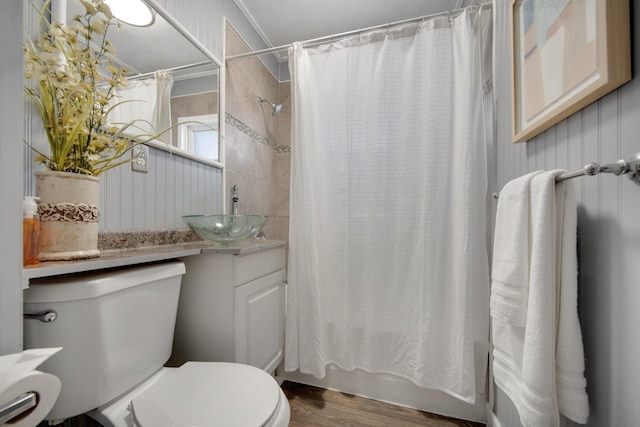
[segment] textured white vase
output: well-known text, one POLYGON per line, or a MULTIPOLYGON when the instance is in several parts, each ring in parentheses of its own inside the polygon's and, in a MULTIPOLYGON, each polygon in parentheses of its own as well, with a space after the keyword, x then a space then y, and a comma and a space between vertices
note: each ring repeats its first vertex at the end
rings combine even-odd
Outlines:
POLYGON ((63 172, 44 171, 36 173, 36 196, 40 198, 39 203, 39 210, 41 226, 40 243, 40 261, 54 261, 92 258, 100 256, 100 252, 97 248, 98 237, 99 205, 99 179, 92 176, 63 172))

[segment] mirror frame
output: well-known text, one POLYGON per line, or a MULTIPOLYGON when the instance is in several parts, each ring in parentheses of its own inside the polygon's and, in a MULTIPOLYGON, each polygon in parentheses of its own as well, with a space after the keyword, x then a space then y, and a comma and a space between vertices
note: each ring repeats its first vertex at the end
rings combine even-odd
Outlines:
POLYGON ((220 161, 213 161, 191 153, 175 146, 170 146, 159 141, 148 141, 146 145, 183 157, 224 170, 224 116, 225 118, 223 99, 224 93, 222 72, 223 74, 223 64, 211 51, 194 36, 174 17, 154 0, 144 0, 147 5, 163 18, 183 36, 197 48, 205 57, 213 62, 218 68, 218 134, 219 156, 220 161))

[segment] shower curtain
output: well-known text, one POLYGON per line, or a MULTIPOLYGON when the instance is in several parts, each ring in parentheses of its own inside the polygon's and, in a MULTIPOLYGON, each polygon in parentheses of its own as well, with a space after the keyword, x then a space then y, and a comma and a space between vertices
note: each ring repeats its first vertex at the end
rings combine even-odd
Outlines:
POLYGON ((472 296, 474 286, 488 289, 489 274, 486 247, 486 215, 487 167, 484 134, 478 7, 470 7, 456 17, 443 16, 393 29, 374 31, 309 49, 296 42, 289 51, 292 91, 292 156, 285 371, 300 371, 323 379, 327 365, 405 378, 421 387, 442 391, 472 404, 476 397, 472 296))
MULTIPOLYGON (((170 95, 173 84, 173 77, 166 71, 160 70, 153 73, 153 78, 142 80, 131 80, 127 82, 127 86, 115 89, 114 103, 121 103, 110 112, 109 117, 109 122, 122 124, 135 121, 126 133, 132 136, 146 134, 155 135, 168 129, 171 125, 170 95)), ((171 132, 165 132, 157 139, 171 145, 171 132)))

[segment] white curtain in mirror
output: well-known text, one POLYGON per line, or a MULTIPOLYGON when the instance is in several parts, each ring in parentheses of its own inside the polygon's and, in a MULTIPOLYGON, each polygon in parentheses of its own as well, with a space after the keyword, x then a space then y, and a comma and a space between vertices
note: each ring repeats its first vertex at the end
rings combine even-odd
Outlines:
POLYGON ((488 319, 474 307, 474 290, 479 288, 488 294, 489 280, 486 241, 486 219, 487 167, 482 96, 481 57, 477 7, 454 17, 441 16, 399 28, 371 32, 313 48, 303 48, 301 43, 294 43, 289 60, 292 79, 292 149, 290 237, 285 369, 324 377, 326 366, 391 375, 411 381, 421 387, 442 391, 472 404, 485 382, 476 383, 474 341, 487 345, 488 319))
POLYGON ((142 80, 129 80, 127 87, 117 88, 115 102, 120 103, 110 112, 109 121, 115 124, 134 122, 127 134, 132 135, 149 134, 154 135, 163 132, 158 139, 171 145, 171 132, 164 132, 171 127, 171 111, 170 100, 173 78, 167 71, 161 70, 153 73, 153 77, 142 80))

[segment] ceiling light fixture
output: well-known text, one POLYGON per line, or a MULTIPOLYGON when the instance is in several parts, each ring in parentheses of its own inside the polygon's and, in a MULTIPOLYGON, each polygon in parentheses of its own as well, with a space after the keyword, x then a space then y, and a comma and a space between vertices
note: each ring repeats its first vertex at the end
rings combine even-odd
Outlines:
POLYGON ((105 0, 105 3, 109 6, 114 17, 127 24, 140 27, 147 27, 152 25, 155 20, 155 13, 143 0, 105 0))

